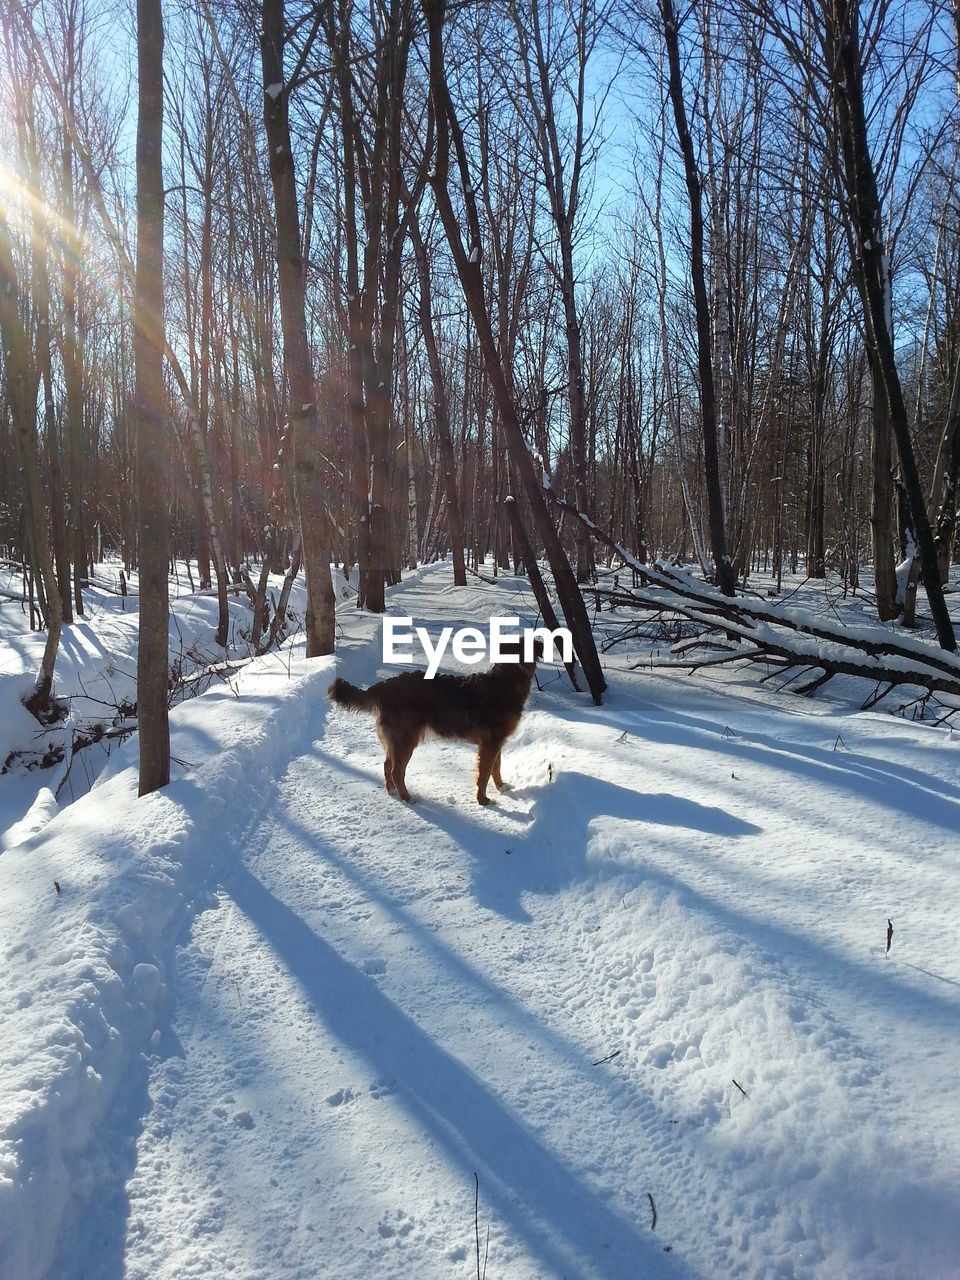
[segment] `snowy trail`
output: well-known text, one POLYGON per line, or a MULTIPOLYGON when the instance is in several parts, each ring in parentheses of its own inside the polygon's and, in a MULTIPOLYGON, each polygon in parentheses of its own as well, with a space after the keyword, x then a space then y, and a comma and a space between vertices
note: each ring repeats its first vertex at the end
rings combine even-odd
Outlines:
MULTIPOLYGON (((483 1223, 494 1210, 489 1244, 492 1274, 625 1276, 661 1263, 662 1249, 640 1227, 650 1211, 629 1215, 603 1183, 602 1166, 621 1172, 619 1090, 584 1061, 582 1051, 530 1008, 522 977, 513 999, 507 969, 522 973, 526 955, 511 946, 508 924, 490 912, 477 931, 476 908, 457 838, 436 838, 430 808, 397 811, 392 847, 376 847, 365 827, 384 813, 374 779, 351 777, 348 735, 370 764, 369 724, 338 724, 317 750, 293 761, 251 842, 251 856, 224 875, 222 907, 201 917, 181 964, 184 1054, 163 1065, 131 1192, 130 1216, 145 1248, 127 1252, 127 1274, 136 1276, 265 1275, 413 1275, 470 1274, 474 1266, 472 1169, 480 1173, 483 1223), (184 1246, 170 1253, 170 1191, 193 1207, 184 1246), (601 1174, 593 1187, 568 1161, 580 1144, 601 1174), (591 1113, 588 1141, 577 1136, 583 1107, 591 1113), (155 1196, 157 1161, 164 1174, 160 1199, 155 1196), (277 1155, 276 1127, 289 1134, 277 1155), (347 768, 332 762, 346 749, 347 768)), ((529 804, 520 800, 508 818, 499 813, 485 842, 491 851, 529 823, 529 804)), ((565 985, 574 985, 556 939, 537 936, 538 970, 549 947, 565 985)), ((523 949, 531 946, 529 925, 514 926, 523 949)), ((476 826, 468 810, 452 820, 453 828, 476 826)), ((550 995, 559 1008, 568 994, 559 981, 550 995)))
MULTIPOLYGON (((470 747, 429 742, 416 752, 408 775, 415 806, 386 797, 372 720, 327 706, 319 676, 304 683, 293 728, 260 763, 255 804, 209 839, 192 873, 183 933, 165 952, 171 1002, 143 1084, 119 1098, 103 1141, 114 1163, 63 1238, 53 1280, 330 1277, 365 1280, 476 1276, 475 1173, 480 1180, 479 1244, 490 1280, 775 1277, 811 1280, 955 1280, 960 1273, 960 1134, 955 1103, 960 964, 955 927, 960 791, 954 779, 957 750, 943 731, 743 689, 611 670, 610 700, 598 710, 556 681, 538 692, 503 759, 514 789, 485 811, 472 802, 470 747), (881 953, 886 915, 898 926, 890 960, 881 953)), ((380 660, 377 619, 346 615, 339 667, 349 680, 373 680, 380 660)), ((396 591, 392 608, 431 623, 452 621, 445 576, 427 569, 396 591)), ((509 611, 503 587, 475 590, 466 622, 509 611)))

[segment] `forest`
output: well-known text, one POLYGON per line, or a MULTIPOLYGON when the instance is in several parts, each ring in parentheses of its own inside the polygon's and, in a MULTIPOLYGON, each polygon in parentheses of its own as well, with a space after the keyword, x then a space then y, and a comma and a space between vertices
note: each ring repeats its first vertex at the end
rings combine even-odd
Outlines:
POLYGON ((958 1280, 960 1111, 957 1105, 960 635, 960 0, 0 0, 0 1275, 6 1280, 397 1280, 917 1280, 958 1280), (509 633, 569 630, 573 653, 466 674, 500 621, 509 633), (382 722, 384 682, 404 708, 382 722))
MULTIPOLYGON (((913 625, 919 583, 941 649, 957 648, 942 592, 956 545, 960 431, 960 0, 692 0, 366 0, 137 0, 9 0, 0 16, 0 454, 0 555, 19 566, 33 621, 49 633, 33 709, 48 701, 60 627, 81 614, 93 565, 113 556, 140 573, 142 707, 166 714, 166 572, 178 558, 195 565, 196 587, 230 591, 250 593, 257 645, 272 641, 266 575, 306 573, 308 655, 334 649, 332 567, 358 572, 358 605, 377 613, 406 568, 449 555, 457 583, 472 569, 548 562, 564 617, 586 629, 581 590, 621 550, 636 568, 659 561, 690 565, 730 598, 758 571, 835 575, 851 591, 867 566, 879 620, 913 625)), ((581 633, 578 652, 595 697, 603 685, 581 633)))

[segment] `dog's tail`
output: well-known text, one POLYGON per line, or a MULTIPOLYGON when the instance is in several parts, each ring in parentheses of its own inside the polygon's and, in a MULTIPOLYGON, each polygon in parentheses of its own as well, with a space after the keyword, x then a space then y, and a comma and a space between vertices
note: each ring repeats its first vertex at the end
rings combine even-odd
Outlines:
POLYGON ((377 706, 376 685, 364 690, 341 678, 337 678, 330 684, 327 695, 330 700, 348 709, 358 711, 373 711, 377 706))

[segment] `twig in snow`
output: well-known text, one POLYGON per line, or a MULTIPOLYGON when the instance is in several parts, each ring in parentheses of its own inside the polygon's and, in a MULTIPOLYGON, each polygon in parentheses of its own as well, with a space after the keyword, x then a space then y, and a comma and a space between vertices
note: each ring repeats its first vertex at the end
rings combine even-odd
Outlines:
POLYGON ((59 882, 55 879, 54 884, 57 896, 61 896, 61 886, 59 882))
POLYGON ((475 1231, 476 1253, 477 1280, 482 1280, 480 1248, 479 1221, 479 1180, 478 1175, 475 1170, 475 1231))
POLYGON ((833 747, 833 751, 836 751, 839 747, 846 751, 846 746, 842 736, 838 734, 835 743, 833 747))
POLYGON ((657 1212, 654 1200, 651 1193, 647 1192, 647 1196, 650 1206, 652 1215, 651 1230, 655 1230, 657 1222, 657 1212))
POLYGON ((748 1095, 741 1085, 733 1078, 732 1082, 737 1088, 746 1099, 748 1095))
POLYGON ((621 1054, 621 1050, 618 1049, 602 1059, 590 1064, 593 1066, 599 1066, 611 1061, 621 1054))
POLYGON ((886 946, 885 955, 889 954, 891 948, 894 929, 892 924, 892 920, 888 918, 886 938, 886 946))

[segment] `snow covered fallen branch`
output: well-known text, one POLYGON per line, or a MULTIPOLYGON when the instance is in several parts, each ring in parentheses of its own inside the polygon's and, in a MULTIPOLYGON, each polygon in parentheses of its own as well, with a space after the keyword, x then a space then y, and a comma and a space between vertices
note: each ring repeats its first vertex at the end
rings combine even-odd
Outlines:
MULTIPOLYGON (((811 694, 836 675, 848 675, 888 686, 885 693, 901 685, 915 686, 934 694, 960 698, 960 656, 941 649, 918 637, 897 634, 881 624, 835 625, 805 610, 781 606, 755 598, 729 598, 713 587, 695 578, 691 571, 662 563, 644 564, 597 528, 595 523, 551 492, 549 496, 561 509, 581 520, 598 540, 614 552, 640 577, 641 586, 597 592, 617 605, 676 612, 702 629, 694 643, 698 648, 724 652, 711 658, 674 658, 651 665, 670 668, 695 669, 704 665, 738 661, 779 660, 784 668, 797 666, 821 673, 796 691, 811 694)), ((944 719, 960 709, 946 704, 944 719)), ((874 705, 879 699, 872 694, 863 705, 874 705)), ((681 650, 688 651, 693 645, 685 640, 681 650)))

